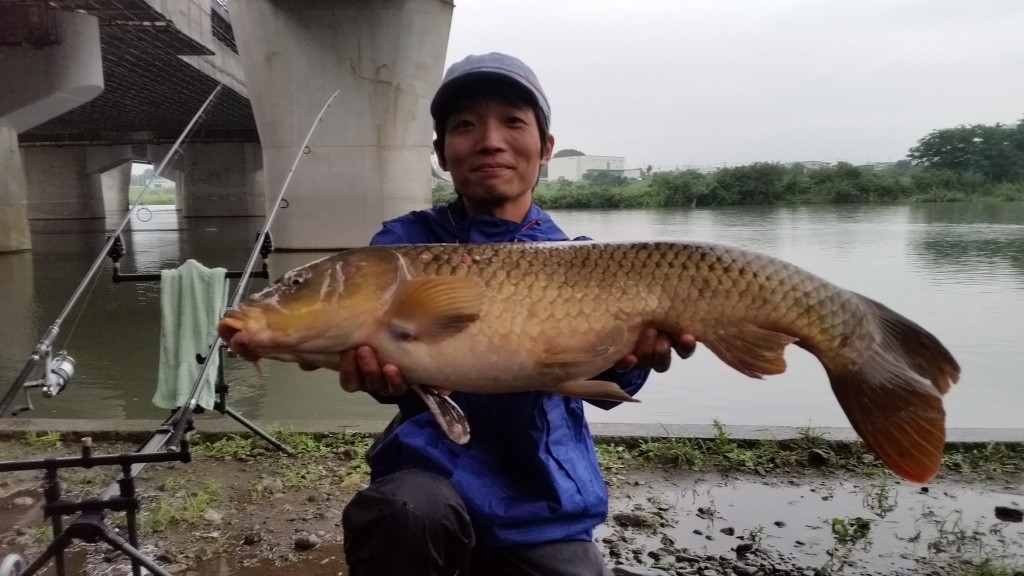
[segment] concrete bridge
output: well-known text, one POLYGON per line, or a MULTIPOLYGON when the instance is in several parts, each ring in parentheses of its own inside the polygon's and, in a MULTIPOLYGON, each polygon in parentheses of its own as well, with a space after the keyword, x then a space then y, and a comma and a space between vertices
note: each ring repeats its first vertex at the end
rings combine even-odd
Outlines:
POLYGON ((0 137, 0 252, 30 249, 29 219, 96 218, 127 208, 131 161, 159 162, 219 82, 223 88, 164 176, 177 182, 183 216, 263 215, 274 199, 315 116, 334 90, 342 90, 318 127, 288 190, 289 209, 278 213, 273 232, 278 249, 331 249, 364 244, 382 220, 427 204, 435 168, 430 161, 432 128, 427 105, 442 76, 453 6, 450 0, 233 0, 0 0, 0 137))

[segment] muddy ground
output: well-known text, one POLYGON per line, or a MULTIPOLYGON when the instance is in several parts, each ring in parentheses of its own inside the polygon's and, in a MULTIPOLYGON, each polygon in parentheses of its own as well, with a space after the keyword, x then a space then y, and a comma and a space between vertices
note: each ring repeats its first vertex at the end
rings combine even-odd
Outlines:
MULTIPOLYGON (((595 536, 616 574, 680 575, 796 575, 849 574, 1024 575, 1024 475, 1020 452, 996 451, 946 470, 925 487, 901 482, 862 454, 845 466, 830 449, 799 447, 794 457, 721 443, 703 444, 706 454, 694 461, 691 444, 649 445, 643 449, 611 443, 598 447, 611 495, 611 513, 595 536), (708 457, 715 450, 728 454, 728 460, 708 457)), ((192 462, 148 464, 138 476, 137 488, 143 497, 140 524, 142 551, 174 575, 345 575, 339 519, 346 500, 367 481, 362 452, 370 439, 355 435, 315 436, 277 432, 299 454, 289 457, 250 437, 193 438, 192 462)), ((42 514, 41 471, 0 472, 0 557, 17 552, 30 562, 37 558, 52 534, 42 514)), ((0 440, 0 461, 79 454, 78 439, 43 433, 0 440)), ((108 575, 131 574, 127 558, 104 545, 75 542, 68 550, 69 574, 108 575)), ((116 467, 62 470, 63 497, 72 500, 97 496, 116 478, 116 467)), ((97 455, 135 451, 137 443, 109 440, 94 443, 97 455)), ((106 523, 124 533, 124 513, 110 513, 106 523)), ((52 561, 43 574, 55 574, 52 561)))

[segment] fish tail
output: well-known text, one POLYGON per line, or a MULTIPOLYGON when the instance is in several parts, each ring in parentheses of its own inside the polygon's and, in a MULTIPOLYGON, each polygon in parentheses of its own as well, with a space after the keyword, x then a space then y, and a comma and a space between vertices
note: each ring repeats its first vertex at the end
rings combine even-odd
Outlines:
POLYGON ((825 365, 833 392, 854 429, 865 442, 895 474, 911 482, 925 483, 935 476, 940 469, 945 443, 945 413, 942 397, 959 378, 960 367, 947 349, 930 333, 915 323, 877 302, 860 296, 877 317, 881 337, 873 343, 867 356, 851 369, 841 370, 825 365))

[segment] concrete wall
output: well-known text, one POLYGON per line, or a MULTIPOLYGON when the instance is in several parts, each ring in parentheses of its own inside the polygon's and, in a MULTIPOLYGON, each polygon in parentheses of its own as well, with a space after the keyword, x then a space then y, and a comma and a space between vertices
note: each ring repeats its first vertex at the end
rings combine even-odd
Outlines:
POLYGON ((262 153, 258 144, 246 143, 218 143, 214 144, 189 144, 184 147, 185 152, 182 163, 183 173, 177 182, 181 191, 179 208, 184 217, 244 216, 264 216, 265 209, 262 163, 262 153))
POLYGON ((28 130, 85 103, 99 95, 104 89, 98 22, 95 17, 81 13, 59 12, 57 16, 59 39, 58 45, 41 48, 23 47, 0 47, 0 113, 19 133, 28 130))
POLYGON ((28 220, 27 187, 16 131, 12 126, 0 118, 0 253, 27 250, 31 249, 31 240, 28 220))
POLYGON ((432 129, 428 103, 442 77, 453 5, 445 0, 367 0, 356 2, 335 2, 327 0, 297 0, 285 3, 268 0, 248 0, 230 4, 231 16, 263 149, 267 210, 271 209, 301 144, 321 108, 335 90, 342 90, 310 141, 310 148, 293 176, 286 196, 291 206, 278 212, 272 231, 277 249, 335 249, 366 244, 383 220, 429 205, 431 181, 430 160, 432 129))
POLYGON ((130 176, 131 146, 68 146, 62 147, 42 146, 36 147, 30 146, 21 148, 28 193, 28 219, 56 219, 105 218, 105 197, 113 199, 127 198, 130 176), (103 176, 113 170, 113 175, 103 176))
MULTIPOLYGON (((222 82, 228 87, 243 95, 248 95, 240 57, 214 37, 211 22, 211 11, 213 0, 146 0, 149 4, 171 20, 183 32, 213 51, 213 56, 181 56, 182 59, 212 77, 222 82)), ((228 5, 232 9, 242 2, 234 2, 228 5)))

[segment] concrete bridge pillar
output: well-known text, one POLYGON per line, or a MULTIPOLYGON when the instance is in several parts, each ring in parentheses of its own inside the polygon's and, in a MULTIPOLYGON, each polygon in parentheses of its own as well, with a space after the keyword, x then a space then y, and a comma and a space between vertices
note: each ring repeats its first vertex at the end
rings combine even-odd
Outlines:
POLYGON ((179 207, 184 217, 254 216, 263 216, 265 212, 262 165, 263 161, 259 145, 251 143, 215 143, 211 144, 187 144, 184 148, 181 175, 177 181, 180 201, 179 207))
POLYGON ((277 249, 331 249, 365 245, 383 220, 429 204, 432 127, 428 103, 442 77, 453 8, 451 0, 363 0, 347 2, 324 0, 248 0, 231 4, 232 23, 261 140, 268 212, 317 113, 335 90, 341 90, 311 139, 309 152, 292 177, 287 194, 289 208, 279 211, 272 231, 277 249))
POLYGON ((28 189, 29 219, 59 219, 104 218, 106 214, 105 197, 115 203, 110 210, 123 209, 130 181, 131 146, 73 146, 59 147, 43 146, 22 148, 22 155, 28 189))
POLYGON ((27 188, 16 130, 8 123, 0 118, 0 253, 31 250, 31 240, 28 219, 27 188))

